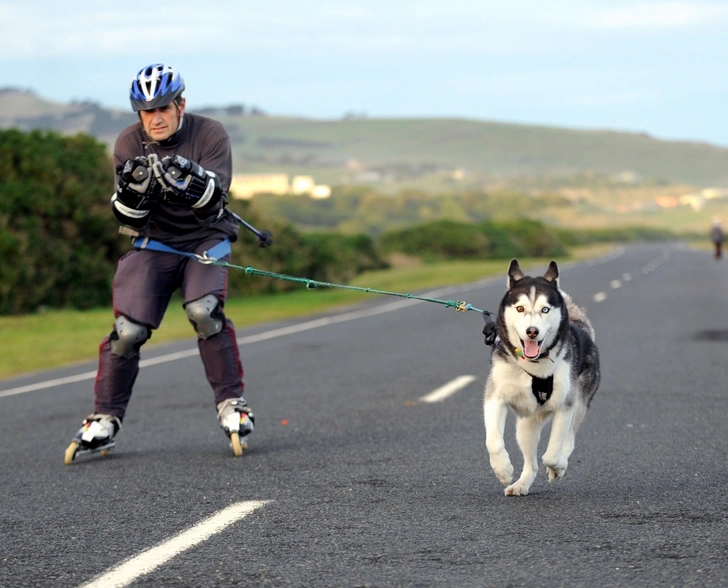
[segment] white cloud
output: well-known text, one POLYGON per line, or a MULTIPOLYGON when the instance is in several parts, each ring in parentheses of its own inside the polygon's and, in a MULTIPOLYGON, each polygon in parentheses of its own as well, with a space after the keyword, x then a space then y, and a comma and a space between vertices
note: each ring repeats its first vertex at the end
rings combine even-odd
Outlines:
POLYGON ((588 24, 594 28, 613 29, 670 29, 683 28, 704 25, 714 25, 728 20, 728 5, 722 4, 693 3, 681 2, 654 2, 607 10, 595 15, 590 19, 588 24))
POLYGON ((87 54, 110 57, 167 54, 253 55, 257 51, 287 51, 294 55, 307 51, 324 51, 354 54, 418 51, 465 51, 501 55, 543 51, 586 29, 645 31, 713 24, 728 20, 727 3, 664 1, 639 3, 623 0, 606 4, 595 0, 540 2, 533 0, 512 0, 508 3, 491 0, 429 0, 393 2, 386 0, 340 0, 336 2, 318 2, 313 6, 292 0, 277 0, 263 8, 230 0, 207 1, 178 0, 173 11, 160 15, 141 0, 129 0, 118 5, 86 0, 28 0, 0 7, 0 26, 4 32, 0 45, 0 60, 7 63, 17 59, 82 57, 87 54))
POLYGON ((498 25, 506 13, 491 12, 477 3, 461 2, 449 7, 432 4, 418 7, 411 5, 390 5, 385 2, 351 2, 340 5, 310 7, 291 1, 278 2, 279 8, 263 10, 247 8, 236 2, 222 1, 201 6, 199 2, 179 2, 172 14, 161 17, 149 9, 147 3, 131 0, 117 6, 84 1, 56 1, 31 0, 0 9, 0 22, 3 32, 0 48, 0 61, 43 57, 64 58, 91 53, 95 56, 146 55, 162 52, 219 54, 229 51, 248 54, 257 50, 296 51, 303 49, 342 51, 358 54, 373 52, 460 49, 500 53, 519 49, 512 32, 498 25))

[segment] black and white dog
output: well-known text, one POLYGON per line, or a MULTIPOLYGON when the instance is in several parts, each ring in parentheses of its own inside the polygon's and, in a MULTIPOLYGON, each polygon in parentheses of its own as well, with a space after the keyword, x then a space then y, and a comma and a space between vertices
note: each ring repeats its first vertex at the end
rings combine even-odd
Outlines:
POLYGON ((561 479, 566 471, 569 457, 574 449, 575 434, 583 420, 600 381, 599 353, 595 344, 593 327, 585 314, 558 285, 559 271, 557 263, 552 261, 543 277, 524 276, 517 260, 513 258, 508 269, 507 291, 501 301, 496 322, 490 371, 485 389, 484 412, 486 443, 492 469, 503 485, 507 496, 527 495, 538 471, 537 452, 542 428, 549 419, 553 418, 551 433, 543 459, 550 482, 561 479), (504 428, 509 408, 517 415, 516 438, 524 459, 524 467, 519 479, 511 484, 514 470, 504 443, 504 428))

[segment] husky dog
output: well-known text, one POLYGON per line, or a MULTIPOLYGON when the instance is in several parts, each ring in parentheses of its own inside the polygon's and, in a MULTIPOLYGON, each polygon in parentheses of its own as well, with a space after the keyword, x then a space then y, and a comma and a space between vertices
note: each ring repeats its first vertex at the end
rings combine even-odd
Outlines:
POLYGON ((513 258, 508 269, 507 291, 501 301, 496 322, 490 371, 485 389, 484 412, 486 443, 492 469, 503 486, 507 496, 526 496, 538 472, 537 452, 541 431, 546 422, 553 416, 550 438, 543 459, 550 482, 561 479, 566 471, 569 457, 574 448, 575 434, 583 420, 600 381, 599 354, 595 344, 593 327, 585 314, 558 285, 559 271, 557 263, 552 261, 543 277, 524 276, 517 260, 513 258), (504 443, 504 428, 509 407, 517 414, 516 439, 525 460, 520 479, 511 484, 514 470, 504 443))

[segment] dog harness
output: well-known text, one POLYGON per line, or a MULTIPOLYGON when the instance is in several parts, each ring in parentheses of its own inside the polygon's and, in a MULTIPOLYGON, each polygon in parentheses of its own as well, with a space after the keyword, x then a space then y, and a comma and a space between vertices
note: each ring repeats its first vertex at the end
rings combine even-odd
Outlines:
POLYGON ((531 389, 539 404, 542 405, 548 401, 553 391, 553 375, 546 378, 539 378, 532 375, 532 382, 531 389))

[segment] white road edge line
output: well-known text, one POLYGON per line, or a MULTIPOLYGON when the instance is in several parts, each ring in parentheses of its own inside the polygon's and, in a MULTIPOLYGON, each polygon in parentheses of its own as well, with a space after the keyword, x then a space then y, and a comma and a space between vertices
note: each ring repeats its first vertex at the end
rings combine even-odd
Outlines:
MULTIPOLYGON (((404 307, 425 302, 417 299, 407 299, 364 310, 349 312, 334 316, 311 320, 295 325, 284 327, 236 339, 239 345, 245 345, 317 328, 324 326, 395 311, 404 307)), ((0 398, 54 387, 71 383, 95 379, 97 375, 96 370, 79 374, 0 391, 0 398)), ((140 361, 140 368, 151 366, 196 356, 199 352, 196 347, 192 349, 168 354, 140 361)), ((464 292, 481 287, 485 284, 493 280, 493 278, 487 278, 473 284, 441 288, 424 293, 422 297, 432 297, 444 296, 454 292, 464 292)))
MULTIPOLYGON (((412 300, 405 300, 366 310, 350 312, 339 315, 309 321, 295 325, 280 328, 253 335, 238 338, 237 341, 240 346, 309 330, 332 324, 348 321, 393 311, 420 301, 412 300)), ((0 391, 0 398, 54 387, 71 383, 95 379, 98 372, 92 371, 79 374, 0 391)), ((172 353, 140 361, 140 368, 156 365, 199 355, 198 348, 172 353)))
POLYGON ((195 546, 271 501, 244 501, 232 505, 222 510, 191 528, 152 548, 122 562, 108 571, 92 579, 87 583, 82 584, 79 588, 121 588, 129 585, 138 578, 151 572, 177 555, 195 546))
POLYGON ((92 379, 96 377, 96 371, 92 372, 88 372, 72 376, 45 381, 35 384, 18 387, 10 389, 4 391, 0 391, 0 398, 29 392, 81 381, 92 379))
POLYGON ((451 396, 477 379, 476 376, 470 375, 464 375, 456 378, 444 385, 419 399, 421 402, 430 403, 440 402, 451 396))

